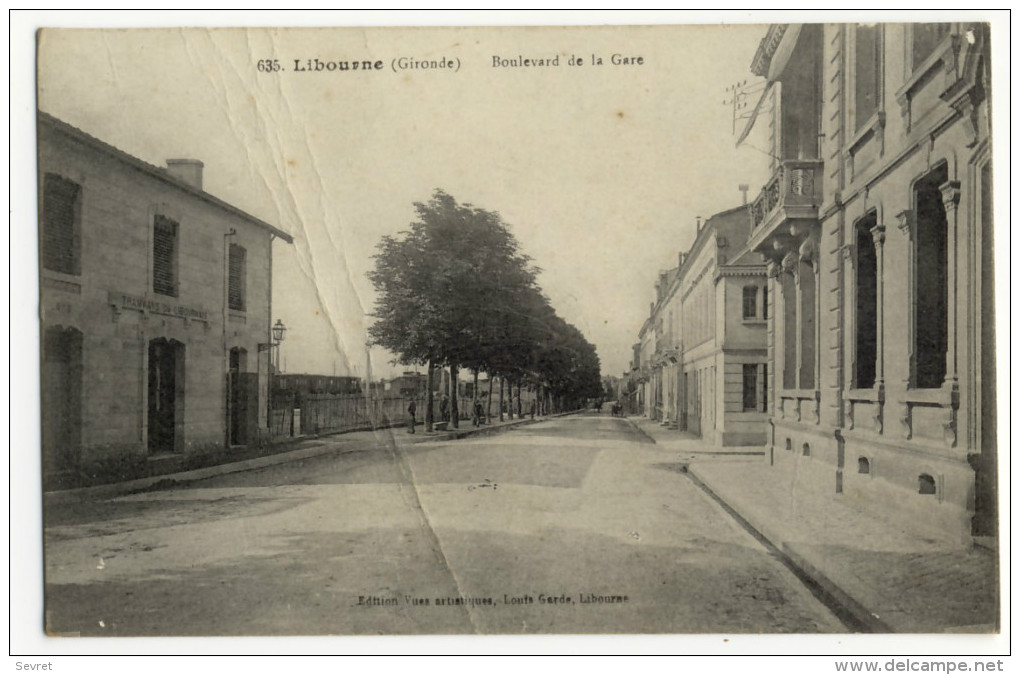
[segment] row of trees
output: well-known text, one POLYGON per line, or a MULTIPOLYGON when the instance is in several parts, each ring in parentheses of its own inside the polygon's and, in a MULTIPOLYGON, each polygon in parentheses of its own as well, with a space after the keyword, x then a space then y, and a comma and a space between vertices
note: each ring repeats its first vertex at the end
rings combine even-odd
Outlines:
MULTIPOLYGON (((374 269, 368 274, 377 291, 373 325, 368 329, 371 341, 392 351, 400 363, 428 365, 428 395, 425 414, 426 429, 432 428, 435 368, 450 367, 454 383, 460 367, 472 370, 477 384, 479 371, 500 379, 501 413, 503 385, 534 387, 543 403, 551 401, 557 409, 579 406, 584 399, 601 396, 600 365, 594 348, 575 327, 558 317, 536 283, 538 270, 520 249, 518 243, 499 213, 460 203, 439 189, 427 203, 414 203, 418 218, 397 236, 384 236, 378 245, 374 269)), ((456 421, 459 412, 454 407, 450 417, 456 421)))

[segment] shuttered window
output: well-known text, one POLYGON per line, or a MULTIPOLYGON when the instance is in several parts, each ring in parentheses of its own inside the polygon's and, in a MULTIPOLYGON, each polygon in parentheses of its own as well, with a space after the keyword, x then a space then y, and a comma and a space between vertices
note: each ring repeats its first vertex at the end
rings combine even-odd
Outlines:
POLYGON ((76 183, 55 174, 46 174, 44 178, 42 220, 42 249, 43 267, 49 270, 72 275, 80 275, 80 266, 78 250, 79 232, 79 206, 80 186, 76 183))
POLYGON ((230 310, 246 311, 246 248, 231 243, 229 247, 228 282, 228 301, 230 310))
POLYGON ((161 294, 176 297, 178 293, 177 260, 178 256, 178 239, 179 223, 161 215, 156 215, 154 221, 153 252, 153 292, 161 294))

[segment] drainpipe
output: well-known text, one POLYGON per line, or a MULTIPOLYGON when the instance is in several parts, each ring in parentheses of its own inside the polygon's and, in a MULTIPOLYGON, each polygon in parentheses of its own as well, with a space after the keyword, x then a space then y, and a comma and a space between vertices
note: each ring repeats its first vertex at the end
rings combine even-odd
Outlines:
MULTIPOLYGON (((222 342, 225 370, 229 377, 230 370, 227 331, 229 315, 229 239, 236 236, 236 228, 230 228, 228 232, 224 234, 223 261, 223 285, 222 320, 222 342)), ((224 448, 230 448, 230 427, 232 415, 230 391, 229 386, 225 385, 226 390, 224 398, 225 423, 224 448)))
POLYGON ((273 323, 272 302, 272 281, 273 279, 272 268, 273 257, 272 252, 272 246, 275 239, 276 235, 271 232, 269 241, 268 252, 268 274, 267 285, 268 291, 267 304, 268 314, 266 327, 268 348, 267 353, 267 394, 266 398, 267 422, 267 443, 271 438, 272 406, 272 385, 273 373, 272 360, 273 340, 272 327, 273 323))

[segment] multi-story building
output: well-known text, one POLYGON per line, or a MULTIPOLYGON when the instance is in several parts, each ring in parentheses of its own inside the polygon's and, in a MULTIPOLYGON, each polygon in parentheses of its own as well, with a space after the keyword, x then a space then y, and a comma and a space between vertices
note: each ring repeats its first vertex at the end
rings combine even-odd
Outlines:
POLYGON ((773 25, 767 31, 750 68, 769 83, 758 109, 770 126, 772 175, 751 207, 751 246, 769 260, 769 305, 768 341, 772 458, 776 464, 798 463, 797 475, 825 489, 893 509, 913 520, 962 534, 989 535, 995 532, 996 446, 988 27, 982 24, 946 23, 939 24, 773 25))
POLYGON ((673 429, 688 431, 705 439, 711 446, 760 445, 766 441, 767 375, 765 321, 767 305, 763 256, 744 247, 750 229, 747 205, 714 215, 702 224, 699 218, 696 237, 689 251, 678 254, 677 267, 661 272, 656 285, 656 299, 640 334, 641 342, 633 348, 640 356, 639 372, 648 378, 645 385, 646 415, 673 429))
POLYGON ((767 391, 764 385, 767 375, 765 322, 767 305, 764 264, 761 255, 745 248, 749 226, 747 206, 742 206, 716 214, 700 225, 693 245, 685 256, 677 290, 682 309, 680 323, 682 366, 677 385, 679 428, 703 437, 709 444, 719 446, 762 445, 766 442, 767 391))
POLYGON ((292 242, 287 234, 202 190, 202 163, 194 160, 169 160, 165 169, 153 166, 40 111, 38 118, 42 326, 42 447, 44 473, 56 480, 103 463, 144 462, 164 457, 205 452, 253 442, 268 425, 269 348, 272 344, 270 303, 273 238, 292 242))

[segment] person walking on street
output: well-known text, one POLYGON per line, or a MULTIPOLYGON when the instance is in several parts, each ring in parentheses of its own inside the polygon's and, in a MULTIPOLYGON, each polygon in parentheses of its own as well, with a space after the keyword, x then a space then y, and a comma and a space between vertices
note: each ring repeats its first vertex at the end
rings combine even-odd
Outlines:
POLYGON ((442 421, 449 421, 449 400, 448 395, 444 394, 441 399, 440 404, 440 416, 442 421))
POLYGON ((415 434, 416 416, 416 402, 412 399, 409 404, 407 410, 409 414, 409 421, 410 427, 407 433, 411 434, 415 434))

